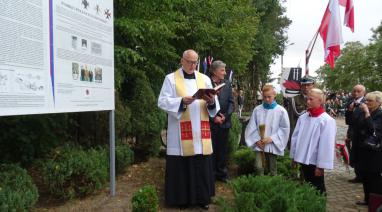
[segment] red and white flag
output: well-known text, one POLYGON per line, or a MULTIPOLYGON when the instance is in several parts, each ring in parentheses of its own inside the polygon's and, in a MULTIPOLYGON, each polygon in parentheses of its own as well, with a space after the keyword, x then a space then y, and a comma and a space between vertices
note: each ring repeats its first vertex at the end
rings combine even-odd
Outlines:
POLYGON ((343 162, 344 164, 349 165, 350 161, 349 160, 349 153, 347 148, 345 144, 343 144, 337 143, 336 146, 336 155, 337 159, 343 162))
POLYGON ((325 55, 324 59, 330 66, 333 70, 335 60, 341 53, 340 48, 340 44, 343 43, 342 36, 342 28, 340 23, 340 19, 339 0, 329 0, 329 2, 319 28, 319 33, 323 40, 324 46, 325 55))
POLYGON ((339 1, 340 5, 345 7, 344 24, 346 26, 350 28, 353 33, 354 31, 354 9, 353 0, 341 0, 339 1))

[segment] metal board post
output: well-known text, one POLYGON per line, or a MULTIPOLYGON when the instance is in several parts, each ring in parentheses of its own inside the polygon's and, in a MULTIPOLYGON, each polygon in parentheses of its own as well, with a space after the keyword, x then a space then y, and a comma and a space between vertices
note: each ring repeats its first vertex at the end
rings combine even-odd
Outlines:
POLYGON ((111 110, 109 114, 109 135, 110 143, 109 141, 110 149, 109 147, 110 151, 110 194, 111 196, 115 196, 116 192, 116 188, 115 165, 115 111, 113 110, 111 110))

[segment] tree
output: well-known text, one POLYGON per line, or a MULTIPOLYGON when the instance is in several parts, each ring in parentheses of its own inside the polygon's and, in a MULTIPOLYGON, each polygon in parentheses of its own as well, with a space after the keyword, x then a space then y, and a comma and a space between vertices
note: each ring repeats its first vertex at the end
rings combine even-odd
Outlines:
POLYGON ((367 87, 370 91, 377 90, 381 90, 382 82, 382 21, 381 23, 377 28, 372 30, 373 34, 370 45, 367 48, 367 59, 371 72, 370 76, 372 76, 372 79, 370 79, 367 85, 367 87))
POLYGON ((255 10, 248 0, 224 0, 220 1, 208 0, 199 0, 189 1, 185 0, 176 5, 176 9, 184 15, 185 19, 182 24, 184 27, 179 29, 177 33, 178 37, 174 42, 174 46, 178 47, 181 52, 186 49, 192 48, 199 52, 201 57, 211 55, 216 59, 223 60, 231 68, 238 72, 242 72, 246 67, 251 58, 253 53, 251 48, 251 44, 254 40, 255 35, 258 28, 258 17, 255 10))
POLYGON ((283 54, 284 47, 287 42, 286 30, 291 22, 284 14, 285 13, 285 9, 278 0, 257 0, 253 1, 253 5, 256 9, 260 17, 260 24, 256 35, 252 44, 253 56, 249 64, 246 73, 241 78, 244 83, 250 85, 249 90, 252 92, 247 99, 255 98, 256 93, 260 87, 269 81, 270 71, 270 67, 276 55, 283 54))

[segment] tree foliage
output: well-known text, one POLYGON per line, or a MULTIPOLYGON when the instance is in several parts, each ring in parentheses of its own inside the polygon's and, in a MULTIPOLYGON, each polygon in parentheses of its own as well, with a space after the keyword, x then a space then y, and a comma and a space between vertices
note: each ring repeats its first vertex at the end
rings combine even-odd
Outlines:
POLYGON ((47 154, 54 148, 61 143, 68 137, 67 134, 69 130, 68 127, 70 123, 66 114, 52 114, 50 115, 17 116, 2 117, 0 121, 0 127, 1 131, 0 136, 0 163, 21 163, 21 165, 26 166, 31 164, 35 158, 41 157, 47 154))
POLYGON ((278 0, 258 0, 254 3, 260 14, 261 20, 258 34, 256 34, 255 41, 257 41, 253 43, 254 52, 254 56, 253 61, 255 65, 255 70, 257 70, 259 74, 259 78, 261 83, 266 83, 269 78, 270 73, 269 70, 275 56, 283 53, 285 45, 287 41, 286 30, 291 22, 285 15, 284 17, 285 8, 283 8, 278 0))
POLYGON ((285 9, 278 0, 255 0, 253 4, 259 15, 260 19, 258 31, 254 38, 254 42, 252 43, 253 55, 250 63, 249 63, 245 72, 240 78, 249 93, 246 93, 247 102, 255 102, 256 94, 260 87, 269 81, 271 73, 270 70, 270 66, 277 55, 283 54, 284 49, 288 39, 286 35, 286 31, 291 22, 285 15, 285 9))

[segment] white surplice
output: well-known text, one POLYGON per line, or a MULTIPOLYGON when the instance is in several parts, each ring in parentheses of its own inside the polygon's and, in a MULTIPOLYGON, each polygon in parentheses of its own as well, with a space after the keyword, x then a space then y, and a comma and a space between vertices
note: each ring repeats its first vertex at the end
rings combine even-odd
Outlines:
POLYGON ((320 168, 329 169, 333 169, 333 164, 335 147, 336 127, 336 123, 334 119, 324 112, 318 117, 310 117, 308 112, 299 117, 294 131, 292 135, 291 141, 291 145, 290 156, 294 161, 307 165, 311 164, 316 166, 320 168))
MULTIPOLYGON (((182 97, 178 96, 176 91, 175 82, 175 74, 171 73, 166 76, 159 95, 158 102, 158 107, 167 112, 168 116, 167 143, 167 155, 183 155, 180 142, 180 119, 184 111, 179 111, 180 106, 182 97)), ((189 105, 187 106, 190 111, 190 115, 192 127, 193 135, 193 141, 195 154, 202 154, 201 132, 200 105, 199 101, 205 101, 196 99, 189 105)), ((188 96, 192 96, 198 89, 196 79, 184 79, 186 91, 188 96)), ((208 110, 209 116, 214 117, 220 109, 220 107, 217 96, 215 96, 215 101, 216 107, 212 110, 208 110)), ((202 73, 202 77, 206 85, 206 88, 212 88, 211 79, 207 76, 202 73)), ((183 77, 183 70, 181 73, 183 77)))
POLYGON ((278 155, 284 155, 284 150, 288 142, 289 135, 290 131, 290 125, 288 115, 286 110, 282 106, 278 105, 273 109, 265 109, 262 105, 258 105, 253 111, 252 115, 248 124, 245 131, 245 141, 248 147, 249 147, 256 151, 263 151, 254 144, 261 139, 259 132, 259 125, 265 124, 265 135, 266 137, 270 136, 273 142, 265 145, 264 152, 267 152, 278 155))

